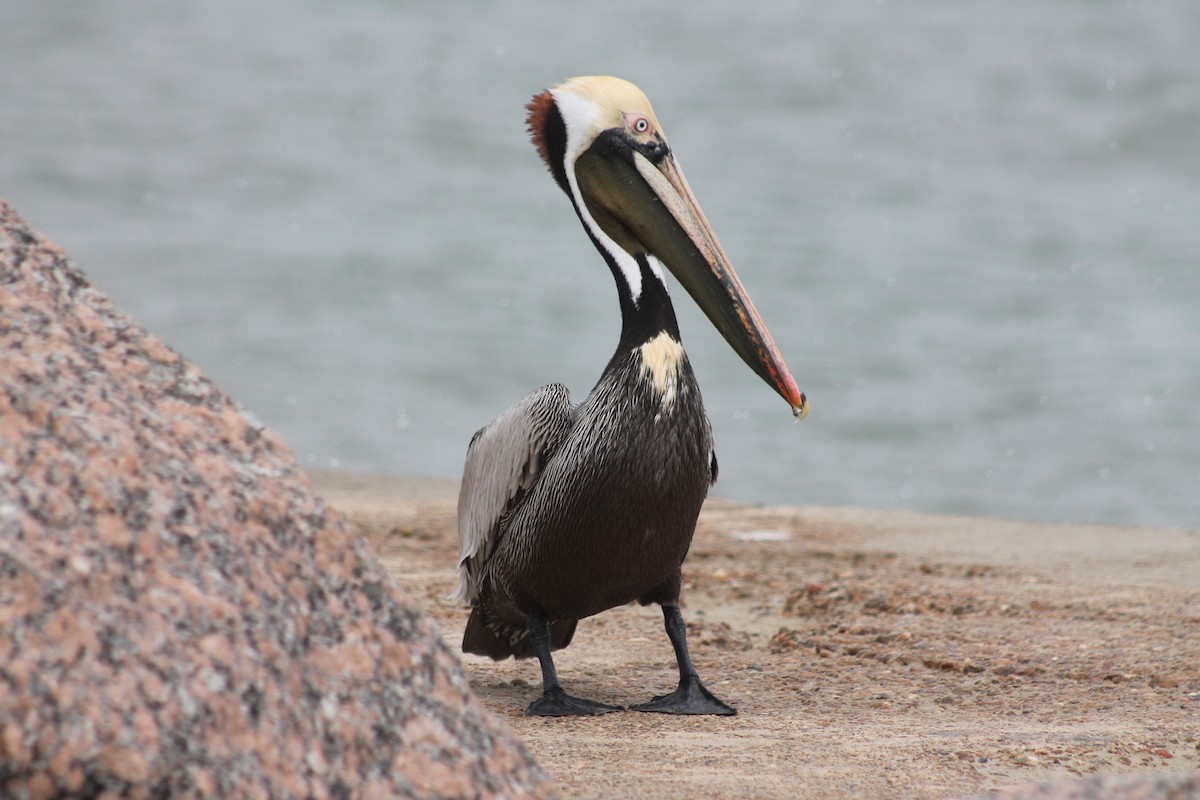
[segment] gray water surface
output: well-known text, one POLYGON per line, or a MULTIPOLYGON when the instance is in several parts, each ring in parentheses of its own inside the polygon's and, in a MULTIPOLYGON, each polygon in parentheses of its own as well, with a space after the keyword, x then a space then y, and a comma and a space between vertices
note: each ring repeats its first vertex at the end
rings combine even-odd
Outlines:
POLYGON ((842 504, 1045 520, 1200 527, 1200 187, 1200 4, 1177 2, 655 4, 617 0, 596 11, 561 3, 253 2, 140 3, 124 0, 66 3, 14 0, 0 4, 0 193, 67 250, 103 291, 200 366, 294 446, 308 466, 456 477, 471 433, 536 385, 560 379, 582 398, 615 347, 619 323, 613 280, 525 137, 523 106, 534 92, 574 74, 620 74, 647 92, 694 190, 813 407, 808 421, 794 425, 785 404, 742 364, 676 285, 682 331, 717 433, 722 495, 752 502, 842 504))

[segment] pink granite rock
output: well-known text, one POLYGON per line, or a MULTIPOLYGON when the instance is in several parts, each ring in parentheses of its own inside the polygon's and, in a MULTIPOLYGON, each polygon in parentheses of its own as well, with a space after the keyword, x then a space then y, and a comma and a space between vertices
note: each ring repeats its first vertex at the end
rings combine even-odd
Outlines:
POLYGON ((314 493, 285 443, 245 416, 205 375, 109 303, 64 256, 0 200, 0 795, 7 797, 98 796, 243 797, 548 796, 550 782, 505 725, 482 708, 428 618, 394 586, 379 563, 314 493))

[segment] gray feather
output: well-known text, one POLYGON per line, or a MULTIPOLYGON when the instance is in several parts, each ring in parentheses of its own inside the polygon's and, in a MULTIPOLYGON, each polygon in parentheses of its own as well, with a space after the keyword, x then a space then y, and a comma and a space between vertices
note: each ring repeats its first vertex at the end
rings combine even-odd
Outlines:
POLYGON ((475 434, 469 446, 458 500, 459 586, 449 598, 470 605, 478 598, 486 565, 505 529, 505 522, 522 502, 525 495, 538 479, 544 466, 563 442, 572 425, 572 409, 569 391, 563 384, 548 384, 529 394, 475 434))

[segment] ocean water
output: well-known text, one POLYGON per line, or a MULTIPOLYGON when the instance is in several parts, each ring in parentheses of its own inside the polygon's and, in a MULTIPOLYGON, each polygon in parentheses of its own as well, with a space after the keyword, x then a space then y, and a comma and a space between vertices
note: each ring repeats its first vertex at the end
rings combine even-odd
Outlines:
POLYGON ((1200 4, 1054 1, 1027 5, 884 2, 738 4, 609 2, 603 12, 557 3, 286 2, 274 0, 150 4, 111 0, 72 4, 19 0, 0 4, 0 195, 67 249, 94 282, 291 442, 303 463, 317 467, 457 477, 471 433, 536 385, 563 380, 582 399, 609 358, 620 328, 612 279, 525 137, 523 104, 538 90, 575 74, 620 74, 646 90, 699 200, 812 405, 810 419, 795 425, 785 404, 742 364, 678 287, 674 291, 684 337, 716 430, 723 496, 756 503, 846 504, 1041 520, 1200 527, 1200 57, 1200 4))

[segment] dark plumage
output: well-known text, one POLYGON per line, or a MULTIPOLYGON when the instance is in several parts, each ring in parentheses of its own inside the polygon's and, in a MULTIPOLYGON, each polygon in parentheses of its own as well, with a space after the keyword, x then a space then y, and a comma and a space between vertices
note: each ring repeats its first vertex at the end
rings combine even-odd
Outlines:
MULTIPOLYGON (((534 656, 528 637, 527 615, 538 611, 550 619, 554 650, 569 644, 575 621, 628 602, 678 602, 681 568, 690 544, 696 520, 715 470, 711 430, 692 371, 684 356, 675 400, 668 409, 641 377, 640 350, 623 353, 616 368, 606 371, 587 399, 575 410, 558 404, 566 390, 560 385, 545 386, 521 402, 529 409, 554 409, 549 425, 554 431, 544 450, 531 455, 529 472, 537 477, 529 488, 519 493, 498 522, 495 548, 481 570, 481 587, 463 643, 464 651, 497 658, 534 656), (646 455, 667 452, 672 457, 647 459, 646 455)), ((487 427, 476 440, 470 459, 486 455, 487 427)))

